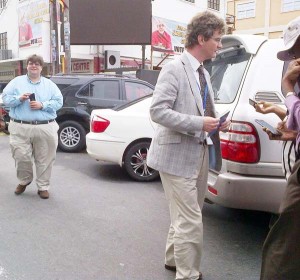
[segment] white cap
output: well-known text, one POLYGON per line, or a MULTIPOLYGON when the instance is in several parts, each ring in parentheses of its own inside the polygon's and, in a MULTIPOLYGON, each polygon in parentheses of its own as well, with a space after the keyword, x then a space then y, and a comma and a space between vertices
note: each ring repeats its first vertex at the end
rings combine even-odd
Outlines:
POLYGON ((278 59, 282 60, 284 61, 293 59, 289 53, 289 51, 294 45, 299 37, 300 33, 300 16, 290 22, 288 24, 283 33, 283 36, 285 47, 283 50, 278 52, 277 55, 278 59))

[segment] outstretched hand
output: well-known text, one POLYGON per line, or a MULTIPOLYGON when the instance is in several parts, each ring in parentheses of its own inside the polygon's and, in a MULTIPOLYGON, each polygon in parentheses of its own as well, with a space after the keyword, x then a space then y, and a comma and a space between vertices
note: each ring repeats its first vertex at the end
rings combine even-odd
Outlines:
POLYGON ((203 128, 204 131, 209 132, 210 132, 218 128, 219 122, 220 120, 218 118, 208 117, 204 117, 203 128))
POLYGON ((230 127, 231 121, 230 120, 226 120, 226 121, 222 123, 219 129, 220 131, 227 132, 229 129, 229 125, 230 127))
POLYGON ((276 135, 272 133, 271 132, 271 131, 266 128, 263 128, 263 129, 268 135, 270 140, 290 141, 296 139, 297 133, 297 131, 289 130, 281 129, 283 130, 277 129, 281 134, 282 135, 276 135))
POLYGON ((257 112, 264 114, 273 113, 275 111, 275 107, 276 105, 272 104, 274 103, 263 101, 258 102, 255 106, 256 113, 257 112))

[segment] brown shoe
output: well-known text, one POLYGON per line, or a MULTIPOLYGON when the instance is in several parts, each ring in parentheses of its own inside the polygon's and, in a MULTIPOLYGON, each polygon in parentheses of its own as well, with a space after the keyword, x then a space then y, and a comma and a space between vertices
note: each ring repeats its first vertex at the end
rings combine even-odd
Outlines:
POLYGON ((38 194, 40 197, 40 198, 44 199, 48 199, 49 197, 49 192, 46 190, 44 190, 40 191, 39 189, 38 194))
POLYGON ((15 191, 15 195, 16 193, 18 195, 23 193, 26 189, 26 187, 32 182, 27 183, 29 184, 23 185, 19 184, 16 189, 15 191))
POLYGON ((176 266, 170 266, 166 264, 165 265, 165 269, 176 272, 176 266))
MULTIPOLYGON (((166 264, 165 265, 165 269, 176 272, 176 266, 170 266, 166 264)), ((199 278, 196 280, 202 280, 203 278, 203 276, 201 272, 199 272, 199 278)))

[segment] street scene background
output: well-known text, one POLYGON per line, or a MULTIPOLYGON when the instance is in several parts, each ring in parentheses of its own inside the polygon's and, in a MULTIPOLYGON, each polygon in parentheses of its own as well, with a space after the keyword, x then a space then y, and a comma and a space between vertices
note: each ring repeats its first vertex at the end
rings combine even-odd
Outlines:
MULTIPOLYGON (((15 196, 14 191, 18 183, 15 173, 14 163, 9 150, 9 136, 3 134, 0 136, 1 182, 0 194, 1 200, 0 217, 0 280, 86 280, 143 279, 174 280, 175 274, 164 269, 164 248, 170 220, 167 206, 161 182, 141 183, 132 181, 119 166, 93 160, 85 152, 73 154, 58 152, 52 175, 52 183, 49 200, 42 200, 37 194, 37 189, 34 181, 21 196, 15 196)), ((205 280, 254 280, 259 278, 262 245, 267 233, 270 215, 265 213, 230 209, 205 203, 203 211, 204 233, 204 246, 201 269, 205 280)))

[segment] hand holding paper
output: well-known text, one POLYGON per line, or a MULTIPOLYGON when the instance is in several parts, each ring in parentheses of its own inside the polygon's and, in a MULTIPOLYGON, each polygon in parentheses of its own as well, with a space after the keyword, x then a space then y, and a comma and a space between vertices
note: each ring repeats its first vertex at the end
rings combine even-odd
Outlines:
POLYGON ((212 131, 206 136, 210 137, 219 130, 223 130, 227 129, 229 124, 228 125, 228 121, 227 123, 226 120, 230 112, 231 111, 227 111, 221 115, 220 118, 218 126, 215 130, 212 131))

